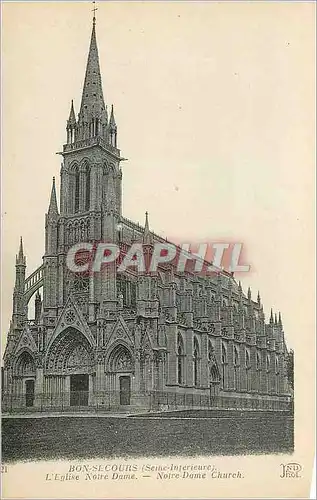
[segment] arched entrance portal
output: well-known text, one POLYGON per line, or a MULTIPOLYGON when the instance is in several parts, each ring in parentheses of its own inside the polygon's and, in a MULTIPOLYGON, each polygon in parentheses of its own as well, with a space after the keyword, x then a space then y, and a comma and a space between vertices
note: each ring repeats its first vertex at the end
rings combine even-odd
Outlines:
POLYGON ((22 406, 31 407, 34 405, 35 393, 35 377, 36 371, 34 359, 32 355, 26 350, 21 353, 17 359, 14 370, 13 388, 13 392, 18 406, 22 406))
POLYGON ((45 392, 51 395, 51 398, 58 403, 60 400, 64 404, 77 407, 80 406, 88 406, 92 397, 93 391, 93 373, 94 369, 92 352, 92 348, 84 335, 74 328, 69 328, 60 334, 53 343, 49 351, 46 362, 45 392))
POLYGON ((109 356, 108 365, 108 376, 110 385, 114 391, 114 397, 117 403, 121 406, 126 406, 131 404, 132 377, 133 377, 134 368, 132 356, 129 350, 126 346, 120 344, 115 347, 109 356))

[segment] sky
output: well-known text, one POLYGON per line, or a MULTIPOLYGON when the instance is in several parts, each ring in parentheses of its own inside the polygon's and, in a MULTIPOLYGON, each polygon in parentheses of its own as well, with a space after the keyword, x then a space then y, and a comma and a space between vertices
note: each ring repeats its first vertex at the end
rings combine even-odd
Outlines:
MULTIPOLYGON (((105 101, 115 106, 119 147, 127 161, 123 162, 123 215, 142 224, 147 209, 151 229, 165 237, 182 241, 232 241, 243 242, 251 272, 241 279, 244 289, 250 286, 255 300, 259 289, 267 317, 272 306, 274 312, 281 311, 288 345, 302 356, 309 355, 313 346, 314 312, 314 138, 314 5, 309 3, 263 3, 99 2, 97 14, 97 37, 105 101)), ((66 139, 66 123, 72 98, 78 114, 92 24, 91 2, 4 3, 2 8, 2 347, 5 340, 11 314, 15 269, 15 257, 22 234, 29 274, 41 264, 44 251, 44 215, 48 207, 52 179, 55 175, 59 192, 60 151, 66 139)), ((301 376, 310 376, 311 364, 301 376)))

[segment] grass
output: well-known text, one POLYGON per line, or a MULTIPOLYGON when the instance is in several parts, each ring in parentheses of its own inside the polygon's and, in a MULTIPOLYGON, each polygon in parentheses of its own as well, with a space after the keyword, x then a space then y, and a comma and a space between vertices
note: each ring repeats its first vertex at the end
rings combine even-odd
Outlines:
POLYGON ((289 453, 293 452, 293 417, 283 414, 234 414, 228 417, 206 418, 197 418, 197 411, 195 416, 186 415, 186 417, 170 418, 166 415, 162 418, 138 417, 134 418, 96 417, 80 417, 26 418, 2 419, 2 458, 4 462, 31 460, 104 458, 125 457, 196 456, 289 453))

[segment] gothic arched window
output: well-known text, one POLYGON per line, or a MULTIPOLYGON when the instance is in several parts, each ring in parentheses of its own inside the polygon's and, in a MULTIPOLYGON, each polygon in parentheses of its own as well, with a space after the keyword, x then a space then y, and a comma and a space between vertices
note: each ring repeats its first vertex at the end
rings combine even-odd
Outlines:
POLYGON ((213 360, 214 356, 214 348, 211 341, 209 339, 208 346, 208 360, 210 364, 213 360))
POLYGON ((257 370, 261 370, 261 358, 259 353, 257 353, 256 360, 256 368, 257 370))
POLYGON ((240 361, 238 349, 235 345, 234 347, 233 363, 234 365, 234 388, 235 390, 239 390, 240 388, 240 361))
POLYGON ((221 353, 222 369, 222 379, 223 389, 226 389, 227 387, 227 350, 225 345, 223 342, 222 347, 221 353))
POLYGON ((257 353, 256 356, 256 372, 257 370, 256 378, 257 390, 260 390, 261 388, 261 372, 262 368, 261 363, 261 357, 260 353, 257 353))
POLYGON ((79 210, 79 169, 80 168, 76 167, 75 174, 75 181, 74 200, 74 211, 76 214, 79 210))
POLYGON ((177 383, 179 384, 183 384, 184 380, 184 345, 182 337, 179 333, 178 335, 177 342, 177 383))
POLYGON ((276 354, 275 363, 275 367, 276 385, 276 392, 278 393, 280 392, 279 375, 279 358, 276 354))
POLYGON ((200 385, 199 384, 199 379, 200 365, 199 346, 197 338, 195 336, 194 341, 194 386, 200 385))
POLYGON ((251 389, 251 366, 250 353, 248 349, 246 349, 245 354, 246 375, 247 387, 247 391, 250 391, 251 389))
POLYGON ((269 352, 266 357, 266 392, 269 392, 271 387, 270 378, 271 364, 271 360, 269 352))
POLYGON ((89 211, 90 207, 90 184, 91 178, 90 173, 90 169, 87 164, 86 171, 86 188, 85 207, 86 211, 89 211))
POLYGON ((275 363, 275 371, 277 375, 279 372, 279 359, 277 355, 276 354, 275 363))

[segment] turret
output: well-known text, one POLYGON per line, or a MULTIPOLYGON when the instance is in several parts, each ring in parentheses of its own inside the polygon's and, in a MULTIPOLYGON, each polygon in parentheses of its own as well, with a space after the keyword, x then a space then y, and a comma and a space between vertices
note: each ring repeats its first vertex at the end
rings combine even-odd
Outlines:
POLYGON ((45 225, 46 232, 45 247, 45 252, 48 254, 53 254, 57 252, 57 224, 59 217, 58 207, 57 202, 55 182, 55 177, 53 177, 51 193, 49 207, 45 219, 46 224, 45 225))
POLYGON ((35 322, 38 323, 39 323, 40 318, 41 314, 42 306, 42 301, 41 296, 38 290, 35 297, 35 322))
POLYGON ((111 109, 111 111, 109 123, 109 141, 110 145, 116 148, 117 146, 117 127, 114 115, 114 108, 112 104, 111 109))
POLYGON ((24 299, 25 281, 26 261, 26 257, 24 256, 22 236, 20 239, 20 244, 18 253, 16 256, 16 272, 15 285, 13 295, 13 326, 16 327, 20 326, 26 318, 26 315, 24 299))
POLYGON ((75 116, 73 100, 71 102, 70 114, 68 119, 66 128, 67 132, 67 144, 71 144, 75 142, 76 136, 76 120, 75 116))

